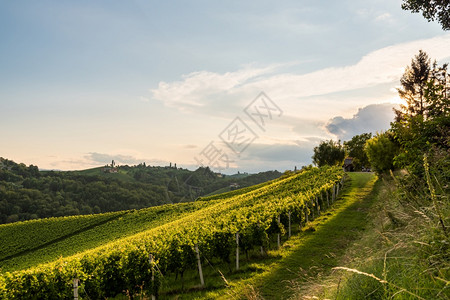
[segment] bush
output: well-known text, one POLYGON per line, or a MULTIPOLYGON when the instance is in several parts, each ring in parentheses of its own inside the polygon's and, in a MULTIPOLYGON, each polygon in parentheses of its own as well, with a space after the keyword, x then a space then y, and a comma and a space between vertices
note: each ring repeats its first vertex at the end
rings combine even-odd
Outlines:
POLYGON ((398 145, 394 141, 392 134, 393 133, 387 132, 383 133, 379 133, 374 137, 370 139, 366 142, 365 150, 367 154, 370 163, 373 169, 379 174, 386 173, 390 170, 394 170, 394 157, 398 154, 399 150, 398 145))

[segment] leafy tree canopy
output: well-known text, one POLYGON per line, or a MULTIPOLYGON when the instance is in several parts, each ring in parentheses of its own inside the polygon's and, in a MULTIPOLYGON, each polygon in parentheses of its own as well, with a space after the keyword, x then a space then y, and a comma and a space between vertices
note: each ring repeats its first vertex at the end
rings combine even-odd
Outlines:
POLYGON ((423 17, 429 21, 433 21, 437 20, 441 26, 443 30, 450 30, 450 0, 403 0, 402 6, 401 6, 403 10, 408 10, 413 13, 417 13, 422 12, 423 17))
POLYGON ((314 154, 312 157, 313 163, 319 167, 326 165, 331 165, 329 166, 338 165, 342 165, 343 161, 345 157, 345 152, 344 148, 339 141, 336 142, 332 140, 327 141, 322 141, 319 145, 314 148, 314 154))
POLYGON ((364 149, 365 147, 366 141, 372 137, 372 133, 365 133, 358 135, 354 136, 351 140, 344 142, 344 147, 347 153, 347 155, 353 158, 353 164, 356 170, 361 170, 362 167, 370 167, 370 164, 368 158, 364 149))
POLYGON ((368 140, 367 140, 365 148, 369 161, 373 169, 379 174, 387 172, 394 169, 394 157, 398 154, 399 148, 397 144, 394 140, 394 137, 392 133, 388 131, 388 132, 378 134, 374 137, 368 140))

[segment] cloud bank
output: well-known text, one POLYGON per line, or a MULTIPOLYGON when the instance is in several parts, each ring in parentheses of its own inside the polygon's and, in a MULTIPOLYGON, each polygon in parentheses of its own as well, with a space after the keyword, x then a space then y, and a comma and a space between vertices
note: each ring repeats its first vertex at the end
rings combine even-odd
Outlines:
MULTIPOLYGON (((160 82, 157 88, 150 90, 151 98, 162 102, 166 105, 183 111, 187 111, 211 114, 220 114, 221 111, 233 106, 242 106, 244 101, 249 101, 261 91, 265 91, 268 95, 288 108, 299 108, 291 103, 306 97, 325 95, 347 91, 368 88, 388 83, 397 84, 406 66, 410 63, 411 58, 418 53, 419 49, 426 51, 433 59, 442 60, 450 57, 450 33, 438 37, 410 42, 387 47, 372 52, 361 58, 356 64, 342 67, 332 67, 304 74, 288 73, 283 73, 283 68, 287 66, 282 64, 260 67, 247 66, 239 70, 222 74, 213 72, 205 71, 194 72, 183 76, 182 80, 171 82, 160 82)), ((334 109, 341 104, 336 103, 332 105, 328 105, 322 109, 334 109)), ((296 67, 301 73, 301 64, 296 67)), ((371 103, 361 103, 366 106, 371 103)), ((317 107, 322 104, 316 103, 317 107)))
POLYGON ((373 104, 359 109, 357 113, 351 118, 345 118, 338 116, 331 119, 326 126, 326 129, 332 134, 336 135, 338 139, 343 141, 350 140, 353 136, 364 133, 370 133, 374 134, 378 131, 384 131, 390 128, 390 122, 394 120, 393 104, 373 104))
POLYGON ((132 155, 116 154, 112 154, 93 152, 89 152, 84 158, 92 164, 97 165, 102 164, 100 165, 110 164, 114 160, 116 164, 122 165, 126 164, 127 165, 136 165, 145 162, 150 165, 167 165, 167 162, 161 160, 155 159, 150 159, 140 158, 136 156, 132 155))

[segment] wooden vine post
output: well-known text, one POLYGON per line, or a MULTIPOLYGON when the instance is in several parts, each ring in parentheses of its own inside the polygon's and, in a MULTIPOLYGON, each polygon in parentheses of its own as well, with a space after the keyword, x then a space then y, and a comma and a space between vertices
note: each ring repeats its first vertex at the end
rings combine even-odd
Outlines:
MULTIPOLYGON (((151 254, 149 254, 149 260, 151 272, 152 289, 153 292, 154 290, 154 284, 155 278, 153 264, 154 264, 153 260, 154 262, 153 255, 151 254)), ((151 299, 154 300, 157 298, 155 296, 152 292, 151 297, 151 299)))
POLYGON ((312 220, 316 219, 315 218, 314 213, 314 200, 311 199, 311 208, 312 220))
POLYGON ((74 278, 73 281, 73 290, 74 300, 78 300, 79 299, 78 290, 79 284, 79 280, 78 278, 74 278))
POLYGON ((318 198, 316 195, 315 202, 316 200, 317 212, 318 216, 320 216, 320 208, 318 198))
POLYGON ((292 237, 291 236, 291 213, 289 210, 288 215, 288 238, 292 237))
POLYGON ((203 287, 205 285, 204 282, 203 274, 202 269, 200 257, 198 245, 196 244, 195 243, 195 248, 197 259, 199 273, 201 286, 203 287))
POLYGON ((328 190, 326 190, 327 207, 329 208, 330 206, 329 197, 328 190))
POLYGON ((332 202, 334 202, 336 197, 335 192, 335 184, 333 184, 332 193, 332 202))
MULTIPOLYGON (((264 256, 264 250, 262 245, 261 244, 260 249, 261 256, 264 256)), ((258 224, 258 229, 260 229, 260 227, 261 227, 259 223, 258 224)))
MULTIPOLYGON (((281 246, 281 235, 279 232, 277 235, 277 247, 280 248, 281 246)), ((278 215, 278 219, 276 220, 278 220, 278 224, 280 224, 280 215, 278 215)))
POLYGON ((239 232, 237 232, 236 235, 236 270, 239 270, 239 232))
MULTIPOLYGON (((300 213, 299 216, 299 220, 300 218, 299 223, 299 228, 301 232, 302 229, 302 215, 304 214, 300 213)), ((303 210, 302 211, 303 213, 303 210)))

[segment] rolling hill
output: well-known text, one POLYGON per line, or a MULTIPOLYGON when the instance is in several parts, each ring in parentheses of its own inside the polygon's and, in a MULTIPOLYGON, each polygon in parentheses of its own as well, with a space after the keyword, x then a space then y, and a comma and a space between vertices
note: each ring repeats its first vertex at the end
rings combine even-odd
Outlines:
POLYGON ((143 163, 136 166, 107 166, 78 171, 40 171, 36 166, 20 164, 0 157, 0 224, 41 218, 78 215, 84 215, 143 208, 160 205, 193 201, 200 196, 228 191, 237 187, 246 187, 277 178, 282 174, 276 171, 271 171, 254 174, 239 174, 230 176, 214 173, 208 168, 199 168, 195 171, 169 166, 165 167, 147 166, 143 163))

